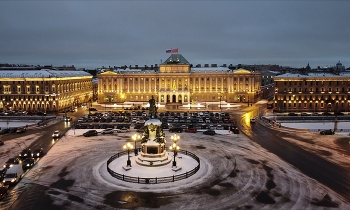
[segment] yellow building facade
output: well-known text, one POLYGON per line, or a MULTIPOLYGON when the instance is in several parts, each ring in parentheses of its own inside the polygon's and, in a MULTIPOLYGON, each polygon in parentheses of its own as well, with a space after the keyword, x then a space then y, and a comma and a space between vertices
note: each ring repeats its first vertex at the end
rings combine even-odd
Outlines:
POLYGON ((229 103, 256 102, 260 96, 261 74, 257 72, 251 72, 243 69, 235 70, 231 70, 226 67, 217 67, 215 64, 210 66, 206 64, 204 67, 193 67, 179 54, 172 54, 164 63, 160 64, 158 70, 150 70, 132 69, 128 68, 105 72, 97 75, 98 79, 98 99, 99 103, 113 103, 136 102, 148 102, 154 96, 158 104, 169 105, 182 105, 223 101, 229 103))
POLYGON ((80 104, 88 102, 92 97, 92 75, 84 71, 70 70, 44 70, 24 70, 0 71, 0 109, 16 111, 16 110, 33 111, 56 112, 66 109, 70 109, 80 104))

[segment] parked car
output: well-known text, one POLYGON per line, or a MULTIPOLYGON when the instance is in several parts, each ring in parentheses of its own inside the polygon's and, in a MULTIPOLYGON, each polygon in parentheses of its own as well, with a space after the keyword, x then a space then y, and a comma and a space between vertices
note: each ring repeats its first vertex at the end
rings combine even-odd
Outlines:
POLYGON ((197 129, 195 128, 189 128, 185 130, 185 132, 190 133, 197 133, 197 129))
POLYGON ((4 143, 1 139, 0 141, 0 146, 3 146, 4 144, 4 143))
POLYGON ((35 163, 35 159, 33 158, 27 158, 23 160, 22 164, 22 168, 24 169, 28 169, 32 167, 32 165, 33 167, 35 163))
POLYGON ((35 149, 33 152, 33 157, 35 158, 39 158, 43 156, 44 154, 44 152, 42 148, 38 149, 35 149))
POLYGON ((298 116, 298 114, 294 113, 288 113, 288 116, 298 116))
POLYGON ((118 133, 121 133, 130 132, 130 129, 124 127, 122 128, 117 130, 118 133))
POLYGON ((87 137, 92 136, 97 136, 97 131, 95 130, 88 130, 87 132, 83 133, 83 136, 87 137))
POLYGON ((114 132, 113 128, 107 128, 103 130, 102 129, 101 134, 113 134, 114 132))
POLYGON ((302 115, 300 116, 309 116, 311 115, 305 112, 304 112, 300 114, 302 115))
POLYGON ((332 135, 335 133, 333 131, 329 129, 330 130, 326 130, 320 131, 321 136, 322 135, 332 135))
POLYGON ((4 134, 9 133, 9 129, 5 128, 6 129, 2 129, 0 132, 0 135, 4 134))
POLYGON ((183 128, 179 127, 171 127, 173 128, 169 128, 169 132, 173 132, 182 133, 183 132, 183 128))
POLYGON ((209 129, 205 131, 204 130, 203 134, 208 135, 212 135, 212 136, 216 134, 217 133, 213 130, 209 129))
POLYGON ((11 158, 9 159, 5 162, 4 167, 9 168, 10 168, 14 165, 22 163, 20 162, 22 161, 18 158, 11 158))
POLYGON ((22 151, 19 155, 20 158, 23 159, 34 156, 32 155, 32 151, 29 149, 26 149, 22 150, 22 151))
POLYGON ((223 126, 221 125, 217 125, 216 128, 216 130, 223 130, 223 126))
POLYGON ((52 135, 53 138, 59 138, 60 136, 60 132, 61 131, 58 130, 54 131, 54 133, 52 135))

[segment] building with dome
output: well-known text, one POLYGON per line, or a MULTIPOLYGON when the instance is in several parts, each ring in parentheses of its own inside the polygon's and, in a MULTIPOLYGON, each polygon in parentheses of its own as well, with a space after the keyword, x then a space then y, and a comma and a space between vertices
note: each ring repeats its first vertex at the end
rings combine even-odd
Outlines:
POLYGON ((170 107, 174 105, 182 105, 203 103, 208 104, 215 102, 222 101, 228 103, 245 103, 254 102, 260 99, 261 72, 252 72, 244 69, 232 70, 225 65, 219 66, 212 64, 197 65, 194 67, 180 54, 173 54, 156 68, 146 69, 140 69, 136 65, 134 69, 131 66, 101 73, 97 75, 98 79, 98 100, 100 104, 132 102, 148 102, 153 95, 157 103, 170 107))

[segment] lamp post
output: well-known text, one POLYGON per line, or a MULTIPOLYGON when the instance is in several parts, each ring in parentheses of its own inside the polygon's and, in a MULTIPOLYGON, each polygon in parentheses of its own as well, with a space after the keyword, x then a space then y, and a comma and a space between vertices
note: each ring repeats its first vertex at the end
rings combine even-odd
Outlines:
POLYGON ((142 137, 138 134, 134 134, 132 137, 133 142, 134 140, 135 146, 134 153, 136 157, 138 154, 138 150, 136 146, 136 141, 140 139, 142 137))
POLYGON ((220 92, 220 112, 222 112, 221 101, 222 96, 220 92))
POLYGON ((173 144, 168 148, 173 151, 174 155, 173 167, 177 167, 176 165, 176 161, 175 158, 177 154, 177 153, 180 148, 177 143, 180 138, 177 134, 173 134, 171 137, 172 141, 173 139, 173 144))
POLYGON ((131 143, 129 142, 123 146, 123 149, 128 151, 128 154, 127 167, 131 167, 131 162, 129 153, 132 148, 133 150, 133 147, 131 143))

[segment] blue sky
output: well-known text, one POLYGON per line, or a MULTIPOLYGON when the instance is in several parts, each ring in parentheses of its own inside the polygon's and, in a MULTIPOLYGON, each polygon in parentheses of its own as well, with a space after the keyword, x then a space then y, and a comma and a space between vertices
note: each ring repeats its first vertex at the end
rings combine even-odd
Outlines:
POLYGON ((340 60, 346 67, 350 66, 350 49, 349 44, 350 28, 347 24, 350 19, 350 1, 181 1, 134 1, 0 1, 0 63, 16 63, 38 65, 75 65, 76 67, 93 68, 104 66, 139 65, 154 65, 166 60, 169 55, 165 53, 166 49, 175 48, 192 64, 264 64, 275 64, 296 67, 305 67, 309 62, 311 67, 335 65, 340 60))

